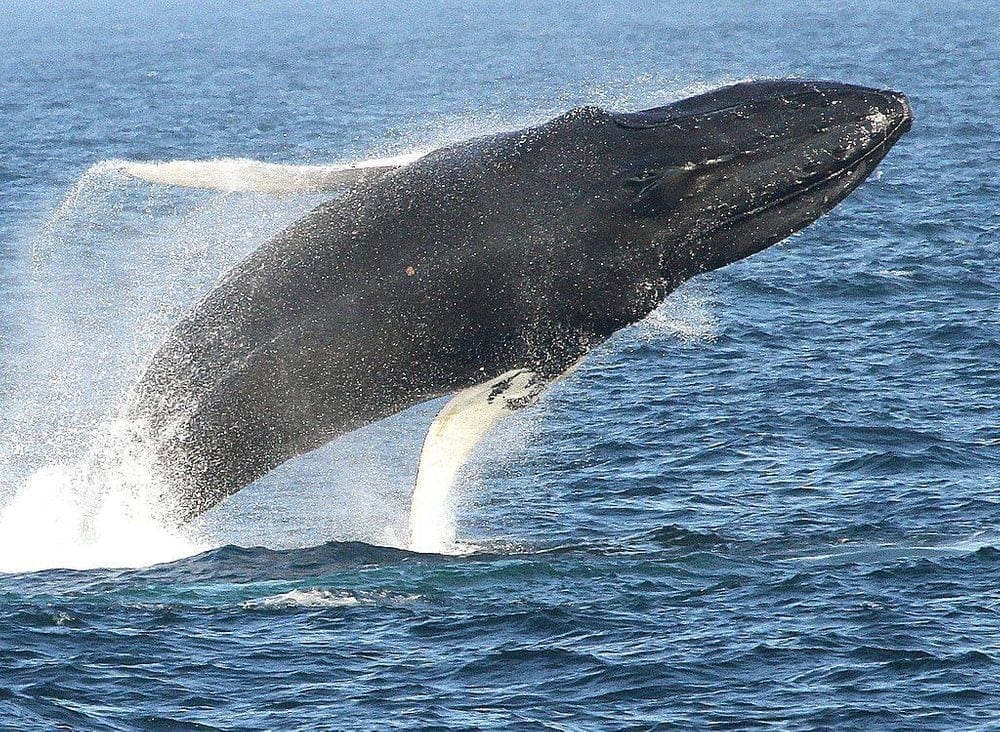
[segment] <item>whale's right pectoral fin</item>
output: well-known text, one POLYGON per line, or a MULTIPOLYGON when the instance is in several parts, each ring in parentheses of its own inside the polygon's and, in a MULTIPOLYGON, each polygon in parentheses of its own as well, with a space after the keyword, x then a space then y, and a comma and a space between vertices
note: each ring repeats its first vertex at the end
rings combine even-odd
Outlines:
POLYGON ((449 496, 454 479, 475 448, 494 426, 518 410, 535 403, 548 386, 569 374, 577 367, 575 363, 571 368, 554 379, 526 369, 509 371, 491 380, 459 392, 438 412, 425 437, 412 496, 409 527, 409 548, 414 551, 440 552, 453 543, 455 530, 448 505, 449 496))

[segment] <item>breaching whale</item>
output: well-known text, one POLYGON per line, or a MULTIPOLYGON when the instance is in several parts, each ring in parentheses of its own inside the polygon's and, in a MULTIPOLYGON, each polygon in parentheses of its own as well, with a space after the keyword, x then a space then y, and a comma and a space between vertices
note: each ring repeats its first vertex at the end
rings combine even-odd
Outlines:
POLYGON ((127 412, 152 446, 178 522, 191 519, 285 461, 345 433, 432 398, 458 392, 430 426, 415 492, 442 491, 426 475, 447 480, 491 424, 528 403, 615 331, 643 318, 683 281, 761 251, 813 222, 856 188, 911 125, 912 114, 903 94, 831 82, 780 80, 739 83, 653 109, 622 113, 582 106, 536 127, 460 142, 401 165, 360 168, 335 181, 344 190, 251 254, 225 276, 172 330, 132 392, 127 412))

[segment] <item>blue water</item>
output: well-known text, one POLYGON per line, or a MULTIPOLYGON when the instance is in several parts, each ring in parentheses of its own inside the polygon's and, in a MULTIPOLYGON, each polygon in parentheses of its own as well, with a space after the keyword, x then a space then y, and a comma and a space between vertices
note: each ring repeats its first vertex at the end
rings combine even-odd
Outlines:
POLYGON ((993 2, 784 2, 753 10, 735 2, 603 3, 297 3, 284 0, 245 10, 237 3, 60 4, 0 3, 0 510, 0 565, 0 727, 98 729, 593 728, 996 729, 1000 724, 1000 409, 1000 121, 1000 12, 993 2), (232 263, 316 202, 310 198, 180 192, 98 176, 68 205, 62 199, 91 165, 107 159, 247 157, 275 162, 324 163, 395 153, 540 120, 578 103, 640 109, 737 79, 790 75, 892 87, 909 94, 917 122, 868 182, 828 216, 785 244, 687 285, 646 322, 617 335, 564 384, 489 440, 461 480, 457 533, 466 553, 421 556, 398 549, 420 437, 436 406, 427 405, 341 440, 248 489, 175 543, 94 511, 127 464, 85 470, 117 404, 170 323, 232 263))

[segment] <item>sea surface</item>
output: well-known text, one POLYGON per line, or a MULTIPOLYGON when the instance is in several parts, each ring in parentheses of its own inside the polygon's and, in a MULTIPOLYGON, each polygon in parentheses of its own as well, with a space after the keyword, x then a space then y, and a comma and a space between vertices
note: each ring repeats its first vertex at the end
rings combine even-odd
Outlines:
POLYGON ((177 729, 1000 729, 1000 42, 1000 6, 988 0, 832 2, 381 2, 27 2, 0 2, 0 729, 177 729), (143 510, 143 464, 122 448, 121 401, 171 324, 231 266, 323 197, 194 191, 133 180, 105 161, 234 158, 319 165, 425 150, 458 139, 539 122, 581 103, 640 110, 736 80, 786 76, 833 79, 907 92, 917 121, 868 182, 829 215, 779 247, 686 284, 647 320, 616 335, 539 403, 498 428, 463 472, 451 508, 458 542, 439 555, 405 550, 410 492, 422 435, 441 402, 421 405, 284 466, 178 534, 156 525, 143 510))

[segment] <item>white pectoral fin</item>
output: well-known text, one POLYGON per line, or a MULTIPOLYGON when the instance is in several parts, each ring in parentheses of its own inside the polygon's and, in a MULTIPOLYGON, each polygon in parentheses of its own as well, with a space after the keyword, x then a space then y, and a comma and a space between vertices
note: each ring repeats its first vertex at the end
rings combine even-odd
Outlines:
POLYGON ((458 472, 469 458, 478 444, 495 425, 519 409, 534 403, 551 383, 566 376, 575 369, 575 365, 555 379, 545 378, 530 370, 520 369, 509 371, 491 380, 457 393, 440 411, 430 426, 424 440, 411 502, 409 530, 409 548, 414 551, 441 552, 454 543, 455 529, 450 503, 451 487, 458 472))
POLYGON ((418 159, 424 153, 414 153, 390 158, 376 159, 340 165, 291 165, 270 163, 241 158, 224 158, 208 160, 178 160, 158 162, 143 162, 122 160, 108 161, 106 165, 129 177, 157 184, 229 192, 253 192, 283 194, 335 191, 351 185, 366 177, 388 172, 418 159))

